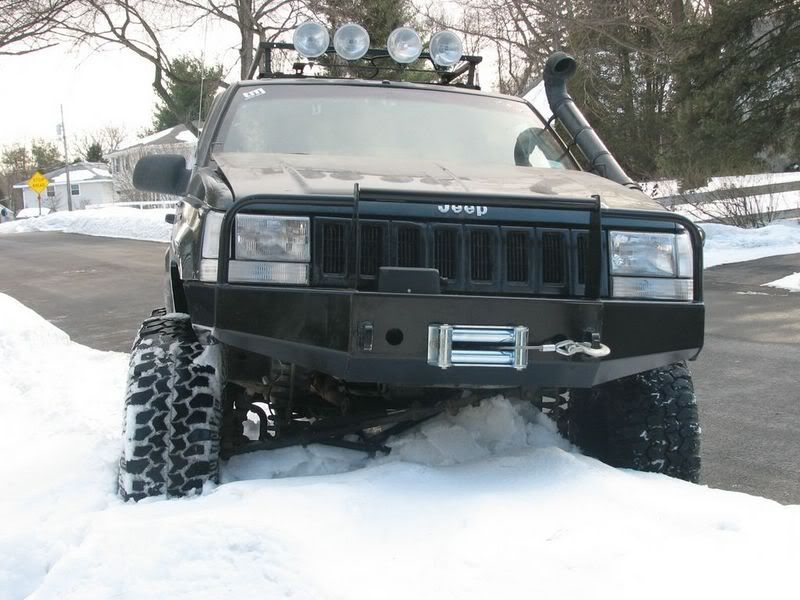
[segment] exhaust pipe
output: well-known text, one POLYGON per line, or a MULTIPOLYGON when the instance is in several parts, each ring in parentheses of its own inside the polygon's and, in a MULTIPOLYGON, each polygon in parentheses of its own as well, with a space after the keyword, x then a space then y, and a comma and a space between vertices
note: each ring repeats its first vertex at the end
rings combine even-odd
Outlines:
POLYGON ((553 113, 567 130, 590 163, 591 170, 601 176, 633 189, 640 190, 639 186, 628 176, 593 129, 575 104, 566 87, 566 81, 573 76, 577 69, 577 62, 572 56, 560 51, 551 55, 544 68, 543 77, 548 102, 553 113))

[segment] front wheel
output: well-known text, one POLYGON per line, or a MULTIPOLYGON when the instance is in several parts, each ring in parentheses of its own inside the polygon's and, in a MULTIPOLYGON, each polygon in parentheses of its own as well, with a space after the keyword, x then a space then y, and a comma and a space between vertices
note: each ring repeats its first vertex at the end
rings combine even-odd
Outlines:
POLYGON ((684 364, 675 364, 604 384, 588 390, 570 390, 565 427, 569 439, 587 453, 613 466, 660 473, 697 483, 700 472, 700 430, 697 406, 691 375, 684 364))
POLYGON ((198 340, 186 315, 167 315, 162 313, 143 321, 131 353, 123 422, 123 448, 119 466, 118 493, 124 499, 138 500, 153 496, 183 496, 201 492, 204 482, 217 479, 219 463, 223 373, 221 348, 218 344, 204 345, 198 340))

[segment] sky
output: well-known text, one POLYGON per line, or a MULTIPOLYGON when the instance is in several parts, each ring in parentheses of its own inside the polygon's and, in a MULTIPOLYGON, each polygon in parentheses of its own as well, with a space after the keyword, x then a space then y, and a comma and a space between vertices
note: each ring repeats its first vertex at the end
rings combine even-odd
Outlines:
MULTIPOLYGON (((123 127, 132 139, 152 122, 152 115, 157 99, 152 89, 153 66, 129 50, 116 47, 100 50, 84 47, 76 48, 69 45, 61 45, 24 56, 0 57, 0 73, 9 86, 0 96, 0 147, 16 143, 28 144, 36 137, 57 143, 56 126, 60 121, 60 107, 63 103, 66 130, 69 138, 91 133, 107 125, 123 127)), ((198 25, 174 35, 164 43, 170 57, 190 52, 199 57, 205 37, 207 62, 222 62, 226 72, 230 70, 233 77, 237 76, 235 44, 236 32, 232 27, 198 25)))
MULTIPOLYGON (((62 45, 28 55, 12 57, 0 56, 0 73, 9 86, 0 96, 0 148, 17 143, 29 146, 32 139, 40 138, 62 146, 55 129, 60 120, 60 106, 63 105, 68 141, 87 135, 108 125, 124 128, 131 142, 151 125, 153 112, 157 99, 152 89, 153 66, 129 50, 117 47, 100 50, 62 45)), ((232 26, 219 23, 201 24, 171 35, 163 44, 170 58, 186 53, 198 56, 205 45, 206 63, 221 63, 229 81, 238 78, 237 52, 236 48, 238 33, 232 26)), ((480 68, 482 82, 486 85, 493 73, 492 61, 485 61, 480 68)))

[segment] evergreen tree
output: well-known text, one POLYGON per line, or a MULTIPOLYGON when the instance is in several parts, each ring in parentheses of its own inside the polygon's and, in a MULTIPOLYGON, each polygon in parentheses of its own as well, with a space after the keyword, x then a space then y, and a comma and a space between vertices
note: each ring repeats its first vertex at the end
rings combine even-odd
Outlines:
POLYGON ((35 169, 44 172, 60 166, 63 160, 57 146, 53 143, 38 139, 34 139, 31 148, 32 161, 35 169))
POLYGON ((86 152, 85 157, 86 162, 105 162, 103 154, 103 150, 101 144, 98 142, 92 142, 89 146, 86 152))
POLYGON ((174 75, 166 84, 169 101, 161 103, 156 107, 153 122, 153 129, 157 131, 183 124, 189 124, 206 114, 222 78, 222 67, 218 65, 210 67, 203 67, 200 59, 189 56, 181 56, 171 61, 171 70, 174 75), (203 115, 199 115, 202 106, 203 115))
POLYGON ((710 175, 747 173, 762 168, 758 157, 771 153, 783 153, 789 162, 800 155, 800 4, 796 0, 732 0, 717 3, 711 20, 690 28, 685 39, 688 50, 676 66, 674 125, 671 141, 672 153, 664 160, 667 170, 680 173, 690 187, 702 183, 710 175))

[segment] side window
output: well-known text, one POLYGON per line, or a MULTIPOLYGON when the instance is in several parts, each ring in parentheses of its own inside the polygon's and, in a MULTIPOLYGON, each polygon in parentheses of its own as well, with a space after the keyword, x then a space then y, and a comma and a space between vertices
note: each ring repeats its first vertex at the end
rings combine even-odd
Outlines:
POLYGON ((71 184, 71 195, 74 196, 79 196, 80 194, 80 188, 79 184, 71 184))
POLYGON ((47 189, 47 197, 51 198, 55 197, 55 191, 54 186, 48 186, 47 189))

